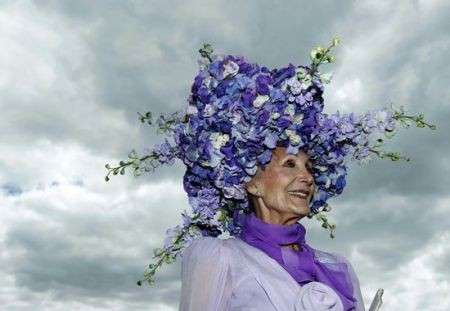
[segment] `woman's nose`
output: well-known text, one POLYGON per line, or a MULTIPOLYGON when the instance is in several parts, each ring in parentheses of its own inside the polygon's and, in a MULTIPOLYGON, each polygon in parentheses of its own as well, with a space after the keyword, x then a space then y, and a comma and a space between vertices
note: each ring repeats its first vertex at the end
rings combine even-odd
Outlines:
POLYGON ((308 186, 312 186, 310 185, 314 182, 313 177, 308 171, 300 171, 298 177, 301 182, 303 182, 307 183, 308 186))
POLYGON ((308 186, 311 186, 313 182, 313 178, 310 174, 306 179, 306 182, 308 186))

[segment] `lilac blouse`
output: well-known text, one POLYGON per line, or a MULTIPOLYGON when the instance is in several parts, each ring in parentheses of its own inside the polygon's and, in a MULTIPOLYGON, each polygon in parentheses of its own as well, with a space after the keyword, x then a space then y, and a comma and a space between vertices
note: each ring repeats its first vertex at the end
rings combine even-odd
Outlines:
MULTIPOLYGON (((307 311, 318 310, 343 311, 343 305, 336 291, 322 282, 314 281, 301 285, 274 259, 261 250, 236 237, 225 239, 210 237, 204 237, 194 241, 184 250, 182 258, 182 284, 179 311, 241 311, 248 310, 271 311, 307 311)), ((355 311, 365 311, 358 279, 350 263, 342 256, 317 250, 314 254, 316 260, 322 265, 331 269, 336 265, 345 263, 348 268, 348 274, 352 284, 353 295, 356 299, 355 311)))
POLYGON ((322 283, 329 286, 338 294, 339 298, 343 305, 343 311, 354 311, 355 307, 356 299, 353 295, 352 283, 349 277, 347 264, 343 263, 337 263, 332 266, 328 264, 323 264, 314 258, 317 251, 308 245, 305 240, 306 229, 302 224, 297 222, 290 225, 283 225, 267 223, 260 219, 253 213, 249 214, 243 214, 239 217, 242 228, 240 238, 249 244, 263 251, 270 257, 274 259, 302 286, 314 281, 322 283), (296 251, 285 245, 290 244, 296 245, 302 250, 296 251))

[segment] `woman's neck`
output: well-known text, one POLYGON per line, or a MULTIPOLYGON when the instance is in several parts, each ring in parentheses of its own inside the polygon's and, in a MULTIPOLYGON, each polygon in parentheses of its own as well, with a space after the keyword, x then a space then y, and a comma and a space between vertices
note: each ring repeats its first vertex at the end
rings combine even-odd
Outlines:
POLYGON ((266 223, 272 224, 283 225, 291 225, 297 223, 302 217, 302 216, 291 213, 283 212, 283 213, 263 207, 259 206, 255 208, 255 215, 266 223))

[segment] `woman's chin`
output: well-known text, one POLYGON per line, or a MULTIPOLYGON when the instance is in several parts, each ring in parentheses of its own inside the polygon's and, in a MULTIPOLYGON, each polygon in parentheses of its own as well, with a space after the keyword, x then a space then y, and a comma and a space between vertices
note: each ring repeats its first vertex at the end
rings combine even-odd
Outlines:
POLYGON ((295 214, 304 216, 308 215, 310 211, 309 204, 305 203, 304 205, 300 204, 296 204, 296 205, 292 207, 292 209, 295 214))

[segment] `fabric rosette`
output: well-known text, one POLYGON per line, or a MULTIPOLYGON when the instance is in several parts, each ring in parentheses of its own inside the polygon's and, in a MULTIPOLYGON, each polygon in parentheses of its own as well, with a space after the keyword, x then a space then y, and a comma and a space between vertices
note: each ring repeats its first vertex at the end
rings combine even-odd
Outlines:
POLYGON ((300 291, 299 298, 295 307, 295 311, 343 311, 343 305, 338 295, 332 288, 327 285, 320 282, 310 282, 301 287, 300 291))

